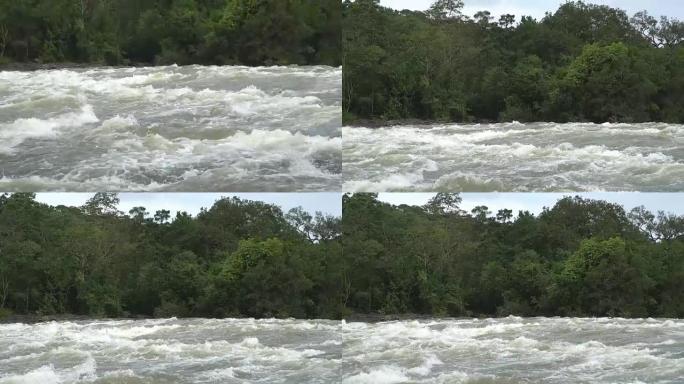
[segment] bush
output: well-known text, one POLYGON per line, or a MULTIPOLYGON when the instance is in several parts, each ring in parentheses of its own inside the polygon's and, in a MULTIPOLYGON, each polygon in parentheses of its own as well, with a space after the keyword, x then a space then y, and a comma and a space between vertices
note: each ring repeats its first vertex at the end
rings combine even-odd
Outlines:
POLYGON ((0 320, 8 317, 13 315, 14 313, 10 309, 6 308, 0 308, 0 320))

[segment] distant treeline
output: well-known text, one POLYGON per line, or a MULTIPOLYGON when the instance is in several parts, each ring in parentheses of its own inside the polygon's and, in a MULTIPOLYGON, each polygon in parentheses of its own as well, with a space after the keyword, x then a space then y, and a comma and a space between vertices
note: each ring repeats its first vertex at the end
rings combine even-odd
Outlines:
POLYGON ((172 221, 168 211, 147 212, 142 206, 132 209, 127 216, 117 210, 117 195, 98 193, 82 207, 50 206, 35 201, 31 193, 0 196, 0 317, 9 313, 34 315, 143 316, 342 318, 354 314, 387 315, 476 316, 533 315, 558 316, 684 317, 684 216, 651 213, 640 207, 628 213, 620 206, 602 201, 566 197, 538 215, 501 210, 493 215, 483 206, 468 213, 461 211, 459 194, 438 194, 425 206, 394 206, 378 201, 375 194, 344 195, 343 218, 308 214, 298 208, 285 213, 273 205, 234 198, 221 199, 194 217, 181 212, 172 221))
POLYGON ((571 0, 540 20, 506 14, 495 20, 488 11, 480 11, 472 18, 462 15, 463 2, 459 0, 437 0, 428 11, 399 11, 379 6, 379 0, 344 0, 343 7, 344 116, 347 124, 362 119, 386 120, 412 118, 456 122, 489 121, 551 121, 634 122, 657 121, 684 123, 684 23, 665 17, 656 19, 644 11, 629 17, 623 10, 571 0))
POLYGON ((457 194, 438 194, 425 206, 394 206, 378 201, 375 194, 355 194, 344 196, 342 234, 345 263, 348 267, 345 277, 345 304, 353 312, 408 313, 447 316, 493 316, 497 315, 550 316, 684 317, 684 217, 661 213, 653 214, 641 207, 627 213, 621 206, 603 201, 566 197, 536 216, 528 212, 521 212, 516 216, 507 208, 492 214, 484 205, 466 213, 459 208, 461 201, 457 194))
POLYGON ((9 61, 50 63, 61 62, 93 63, 119 65, 142 63, 151 64, 215 64, 274 65, 305 64, 340 65, 341 10, 339 0, 82 0, 0 0, 0 63, 9 61))
POLYGON ((144 207, 133 208, 127 216, 117 210, 118 197, 114 194, 98 193, 82 207, 50 206, 35 201, 33 194, 0 195, 0 314, 66 314, 114 317, 118 316, 289 317, 314 318, 343 316, 342 300, 340 218, 318 214, 312 216, 299 208, 284 214, 278 207, 260 202, 228 198, 219 200, 209 209, 204 209, 195 217, 179 212, 173 221, 168 211, 147 212, 144 207))

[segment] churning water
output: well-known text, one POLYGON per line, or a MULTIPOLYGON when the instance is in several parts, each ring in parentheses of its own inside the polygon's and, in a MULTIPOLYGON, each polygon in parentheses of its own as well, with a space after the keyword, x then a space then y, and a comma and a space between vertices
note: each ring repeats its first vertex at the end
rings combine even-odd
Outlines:
POLYGON ((131 321, 54 322, 33 325, 15 324, 0 325, 0 383, 334 383, 541 383, 680 383, 684 373, 684 320, 624 319, 528 318, 510 317, 505 319, 471 320, 396 321, 371 324, 329 321, 228 319, 224 320, 193 319, 183 320, 174 319, 131 321))
POLYGON ((301 67, 170 66, 143 68, 102 68, 36 71, 32 72, 0 72, 0 191, 100 191, 299 191, 340 190, 341 183, 341 69, 322 66, 301 67))
POLYGON ((684 126, 659 123, 632 124, 536 123, 529 124, 506 123, 500 124, 412 126, 396 126, 376 129, 352 127, 343 128, 343 162, 345 190, 363 192, 402 191, 461 191, 465 192, 512 191, 652 191, 666 192, 684 191, 684 126))

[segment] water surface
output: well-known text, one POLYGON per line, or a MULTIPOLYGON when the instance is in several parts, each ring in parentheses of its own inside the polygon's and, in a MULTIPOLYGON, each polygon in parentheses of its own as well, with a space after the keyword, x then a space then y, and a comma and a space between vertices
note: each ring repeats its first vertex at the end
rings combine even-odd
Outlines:
POLYGON ((582 191, 624 191, 677 192, 684 191, 684 126, 660 123, 628 124, 534 123, 530 124, 506 123, 498 124, 412 126, 396 126, 376 129, 355 127, 343 127, 343 162, 345 190, 363 192, 404 191, 453 191, 474 192, 501 191, 537 192, 582 191))
POLYGON ((627 319, 527 318, 510 317, 502 319, 484 319, 405 321, 366 323, 318 320, 188 319, 170 319, 127 321, 90 321, 0 325, 0 383, 347 383, 558 383, 650 383, 671 384, 680 383, 684 373, 684 320, 627 319))
POLYGON ((341 185, 341 69, 322 66, 300 67, 168 66, 143 68, 104 68, 49 70, 30 72, 0 71, 0 190, 9 191, 307 191, 339 190, 341 185))

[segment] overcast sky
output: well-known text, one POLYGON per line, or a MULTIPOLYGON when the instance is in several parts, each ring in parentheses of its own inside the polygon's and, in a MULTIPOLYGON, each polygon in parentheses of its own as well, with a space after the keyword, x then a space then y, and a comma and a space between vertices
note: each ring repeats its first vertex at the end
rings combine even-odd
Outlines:
MULTIPOLYGON (((527 210, 536 214, 542 211, 543 207, 552 207, 558 199, 568 195, 572 196, 579 195, 586 198, 599 199, 623 205, 627 211, 642 205, 654 212, 661 210, 680 215, 684 214, 684 193, 644 193, 622 192, 607 193, 598 192, 594 193, 576 193, 572 194, 562 193, 461 193, 463 201, 460 208, 469 211, 476 206, 485 205, 494 213, 503 208, 512 209, 516 215, 519 210, 527 210)), ((435 194, 431 193, 380 193, 378 199, 396 205, 404 204, 413 205, 423 205, 435 194)))
MULTIPOLYGON (((286 213, 289 209, 300 206, 311 213, 318 211, 337 216, 341 216, 341 193, 240 193, 236 194, 226 193, 119 193, 120 200, 119 209, 127 214, 132 207, 143 206, 150 212, 155 212, 162 209, 170 210, 173 218, 177 211, 185 211, 195 216, 202 207, 210 208, 214 202, 224 196, 236 196, 243 199, 262 201, 280 206, 286 213)), ((80 206, 91 197, 93 193, 37 193, 36 200, 52 205, 80 206)))
MULTIPOLYGON (((472 17, 477 11, 489 10, 496 19, 502 14, 509 13, 517 16, 516 20, 520 20, 520 15, 529 15, 541 20, 546 11, 556 11, 560 5, 566 2, 565 0, 464 0, 465 5, 463 13, 472 17)), ((684 20, 684 0, 662 0, 654 1, 632 0, 593 0, 586 3, 602 4, 625 10, 630 17, 635 13, 645 9, 652 15, 656 16, 665 15, 684 20)), ((435 0, 381 0, 380 3, 384 6, 397 9, 426 10, 435 0)))
MULTIPOLYGON (((285 212, 292 208, 300 206, 312 213, 319 211, 337 216, 341 216, 341 193, 250 193, 228 194, 206 193, 121 193, 119 209, 125 212, 136 206, 145 206, 151 213, 164 208, 170 210, 173 217, 177 211, 186 211, 196 216, 201 207, 211 207, 215 201, 223 196, 237 196, 244 199, 262 201, 280 206, 285 212)), ((684 193, 591 192, 593 193, 463 193, 461 208, 469 211, 477 205, 486 205, 493 213, 504 208, 511 209, 516 213, 522 209, 538 214, 545 207, 552 207, 556 201, 565 196, 579 195, 586 198, 599 199, 621 204, 628 210, 641 205, 654 212, 661 210, 668 212, 684 215, 684 193)), ((36 200, 52 205, 80 206, 93 195, 89 193, 38 193, 36 200)), ((379 199, 392 204, 424 205, 435 193, 379 193, 379 199)))

